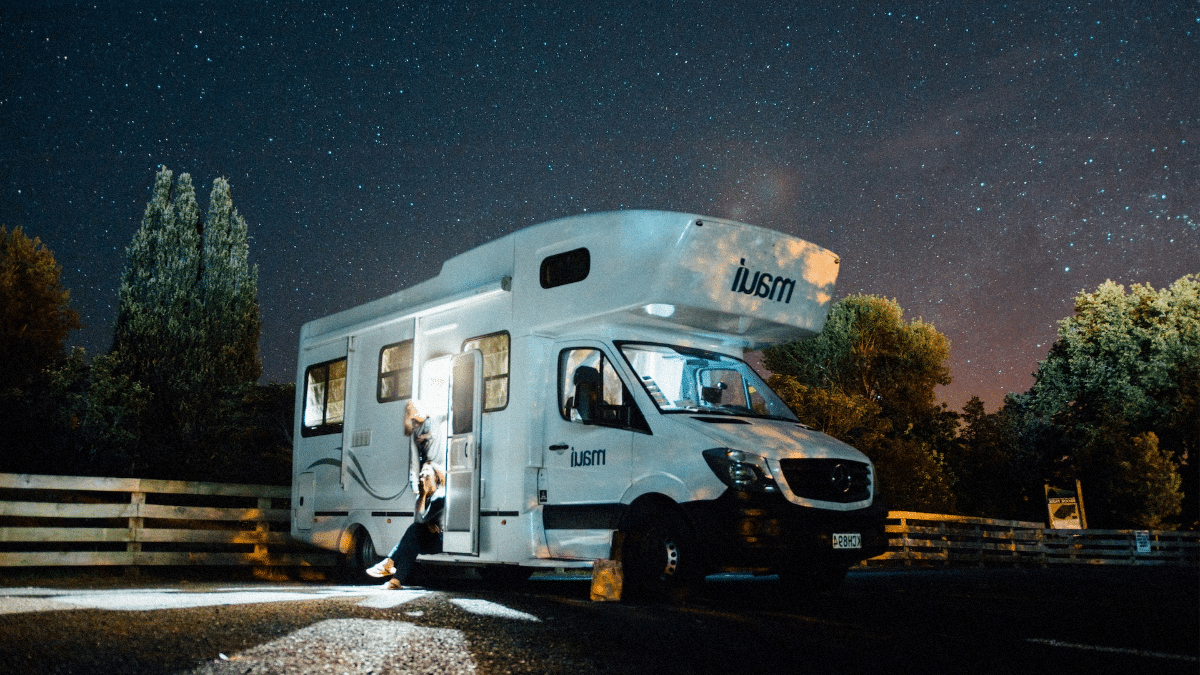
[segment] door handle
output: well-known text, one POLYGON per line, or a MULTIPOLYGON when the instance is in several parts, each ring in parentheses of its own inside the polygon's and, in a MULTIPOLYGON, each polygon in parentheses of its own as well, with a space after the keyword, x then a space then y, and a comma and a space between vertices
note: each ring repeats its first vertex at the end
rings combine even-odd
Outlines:
POLYGON ((558 444, 550 445, 549 448, 551 450, 557 452, 561 454, 567 450, 569 446, 563 442, 558 444))

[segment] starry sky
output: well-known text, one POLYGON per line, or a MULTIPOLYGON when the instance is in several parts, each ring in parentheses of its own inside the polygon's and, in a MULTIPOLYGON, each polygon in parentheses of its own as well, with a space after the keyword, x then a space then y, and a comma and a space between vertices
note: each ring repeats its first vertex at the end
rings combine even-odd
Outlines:
POLYGON ((1200 4, 1194 1, 837 3, 781 2, 641 2, 634 10, 608 2, 350 4, 236 2, 130 2, 79 5, 44 1, 0 9, 0 223, 22 227, 54 252, 85 326, 68 340, 96 355, 110 346, 121 269, 159 166, 192 174, 203 209, 215 176, 229 178, 235 205, 250 225, 252 263, 259 265, 264 380, 291 381, 300 324, 434 276, 446 258, 521 227, 576 213, 633 208, 667 209, 735 219, 783 231, 831 249, 843 258, 837 294, 866 293, 897 299, 907 319, 924 318, 950 339, 953 384, 937 392, 955 410, 976 394, 994 411, 1008 392, 1025 392, 1078 292, 1111 280, 1162 287, 1200 268, 1200 4))

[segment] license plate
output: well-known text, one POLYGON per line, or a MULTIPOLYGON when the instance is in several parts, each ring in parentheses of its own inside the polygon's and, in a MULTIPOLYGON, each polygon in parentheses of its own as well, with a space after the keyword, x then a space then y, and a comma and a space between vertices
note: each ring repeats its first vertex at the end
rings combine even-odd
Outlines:
POLYGON ((832 545, 834 549, 861 549, 861 533, 834 533, 832 536, 832 545))

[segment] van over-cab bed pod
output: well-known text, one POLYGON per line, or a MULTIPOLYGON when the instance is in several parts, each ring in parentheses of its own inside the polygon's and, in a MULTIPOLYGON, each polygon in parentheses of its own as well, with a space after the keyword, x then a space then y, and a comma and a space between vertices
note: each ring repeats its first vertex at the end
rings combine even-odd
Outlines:
POLYGON ((473 292, 494 286, 512 291, 514 334, 557 333, 585 324, 629 324, 681 330, 749 350, 811 336, 822 330, 831 301, 840 261, 834 253, 809 242, 761 227, 689 214, 644 210, 577 215, 528 227, 446 260, 438 276, 388 296, 309 323, 302 328, 302 343, 318 336, 340 334, 365 322, 420 313, 424 309, 443 310, 449 298, 469 298, 473 292))
POLYGON ((680 329, 751 349, 810 336, 820 331, 828 313, 840 261, 835 254, 811 243, 770 230, 741 223, 686 214, 651 211, 628 211, 569 217, 515 232, 514 324, 539 332, 556 333, 581 324, 634 324, 680 329))

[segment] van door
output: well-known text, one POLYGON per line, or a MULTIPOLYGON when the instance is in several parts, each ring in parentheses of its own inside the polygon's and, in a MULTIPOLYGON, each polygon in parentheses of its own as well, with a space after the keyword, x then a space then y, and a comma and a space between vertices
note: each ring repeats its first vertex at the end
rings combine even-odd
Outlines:
POLYGON ((448 399, 449 403, 448 420, 449 442, 446 472, 446 502, 443 520, 443 550, 447 553, 478 555, 478 532, 480 492, 480 461, 483 400, 483 357, 479 350, 453 356, 448 399))
POLYGON ((632 476, 632 442, 635 431, 648 431, 645 421, 610 358, 600 344, 577 343, 557 345, 556 391, 546 392, 552 403, 544 418, 543 468, 539 476, 539 500, 543 505, 543 519, 550 556, 568 558, 603 558, 608 556, 612 533, 620 514, 620 499, 629 486, 632 476))

